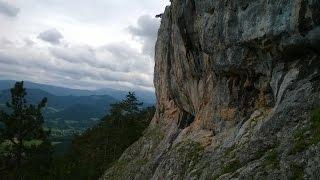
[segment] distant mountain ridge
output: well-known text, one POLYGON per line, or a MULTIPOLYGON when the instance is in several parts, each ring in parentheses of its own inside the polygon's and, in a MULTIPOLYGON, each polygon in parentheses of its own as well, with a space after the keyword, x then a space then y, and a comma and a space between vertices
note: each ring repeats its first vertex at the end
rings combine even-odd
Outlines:
MULTIPOLYGON (((27 89, 27 95, 26 97, 27 103, 34 104, 39 103, 44 96, 48 99, 47 106, 44 111, 44 116, 47 122, 55 121, 60 123, 65 121, 82 122, 88 123, 93 119, 99 119, 106 115, 109 109, 110 105, 118 101, 118 100, 108 95, 102 95, 80 96, 57 96, 42 90, 38 89, 27 89)), ((4 104, 11 100, 11 94, 9 89, 0 91, 0 108, 5 108, 4 104)))
MULTIPOLYGON (((42 98, 46 97, 48 99, 48 103, 47 105, 48 107, 52 107, 56 109, 64 109, 77 104, 91 105, 98 106, 104 106, 104 109, 107 104, 113 103, 118 101, 118 100, 108 95, 101 95, 79 96, 57 96, 42 90, 38 89, 27 89, 27 94, 26 98, 28 103, 33 104, 40 102, 42 98)), ((0 94, 0 104, 3 104, 10 100, 10 90, 6 89, 8 90, 2 90, 0 94)))
MULTIPOLYGON (((27 81, 24 81, 24 84, 27 89, 38 89, 49 93, 56 96, 87 96, 98 95, 96 96, 104 95, 108 95, 116 99, 120 100, 124 98, 128 92, 109 88, 100 89, 96 90, 86 90, 74 89, 43 84, 35 83, 27 81)), ((147 104, 154 104, 155 102, 155 95, 153 92, 147 91, 137 90, 139 91, 135 91, 136 94, 139 99, 143 102, 147 104)), ((0 91, 3 90, 9 89, 13 87, 16 81, 10 80, 0 80, 0 91)))

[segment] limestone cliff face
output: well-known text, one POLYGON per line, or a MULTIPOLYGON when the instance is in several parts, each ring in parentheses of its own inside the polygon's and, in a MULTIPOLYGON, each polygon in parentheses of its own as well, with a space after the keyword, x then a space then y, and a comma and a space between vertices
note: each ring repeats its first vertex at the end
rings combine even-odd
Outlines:
POLYGON ((156 47, 154 83, 157 97, 157 112, 150 126, 143 137, 128 149, 114 166, 107 171, 103 178, 108 179, 246 179, 285 179, 303 177, 307 179, 320 179, 320 139, 316 136, 320 131, 311 119, 312 111, 320 105, 320 0, 243 0, 239 1, 225 0, 171 0, 171 6, 166 8, 159 31, 156 47))

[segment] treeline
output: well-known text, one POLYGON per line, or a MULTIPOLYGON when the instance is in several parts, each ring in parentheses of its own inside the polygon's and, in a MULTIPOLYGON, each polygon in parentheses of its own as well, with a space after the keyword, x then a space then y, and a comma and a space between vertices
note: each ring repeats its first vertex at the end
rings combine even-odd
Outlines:
POLYGON ((133 93, 129 93, 126 98, 121 102, 111 105, 110 113, 105 117, 102 120, 97 126, 88 130, 82 135, 75 138, 72 143, 70 150, 63 156, 55 160, 55 164, 54 175, 55 179, 98 179, 106 169, 110 167, 114 161, 118 159, 126 148, 127 148, 140 137, 150 122, 155 112, 155 107, 142 108, 142 103, 138 102, 138 101, 133 93))
POLYGON ((142 103, 138 101, 134 93, 129 93, 123 101, 111 105, 111 109, 107 115, 103 118, 99 124, 94 127, 89 129, 83 134, 74 138, 71 145, 65 154, 57 156, 53 156, 53 147, 48 138, 50 131, 45 131, 42 127, 44 121, 41 112, 47 100, 45 99, 37 105, 28 105, 25 99, 26 93, 22 82, 17 84, 11 91, 12 97, 12 102, 8 104, 8 108, 11 108, 11 113, 7 114, 1 111, 0 118, 0 179, 98 179, 103 173, 108 168, 118 159, 126 148, 127 148, 141 136, 153 117, 155 111, 154 107, 143 108, 142 103), (21 132, 28 132, 25 137, 21 132))

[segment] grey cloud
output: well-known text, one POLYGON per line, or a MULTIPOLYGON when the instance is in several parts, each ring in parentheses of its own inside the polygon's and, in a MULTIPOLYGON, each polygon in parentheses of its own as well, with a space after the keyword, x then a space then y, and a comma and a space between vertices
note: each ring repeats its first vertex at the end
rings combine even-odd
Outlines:
POLYGON ((114 43, 108 45, 104 47, 106 51, 107 51, 112 55, 111 57, 112 61, 118 70, 125 72, 140 72, 152 74, 153 72, 153 62, 151 58, 150 57, 140 53, 138 50, 131 47, 126 43, 114 43))
POLYGON ((120 59, 124 59, 137 58, 139 56, 140 56, 137 51, 131 48, 128 44, 124 43, 112 43, 114 44, 109 44, 104 46, 103 49, 110 52, 115 56, 119 58, 120 61, 120 59))
POLYGON ((5 38, 0 38, 0 50, 2 48, 6 48, 12 46, 14 43, 11 41, 5 38))
POLYGON ((102 68, 108 70, 122 72, 132 72, 149 73, 152 77, 153 62, 150 57, 141 54, 135 49, 131 47, 126 43, 112 43, 99 48, 95 49, 89 46, 82 46, 60 47, 56 47, 50 48, 50 53, 55 57, 67 61, 71 63, 81 64, 85 64, 97 68, 102 68))
POLYGON ((138 50, 133 48, 129 45, 125 43, 114 43, 107 46, 106 45, 106 50, 110 53, 112 54, 112 58, 114 62, 116 62, 118 69, 122 68, 122 71, 127 72, 137 72, 146 73, 152 75, 153 73, 153 67, 154 65, 151 57, 144 54, 141 54, 138 50))
POLYGON ((35 45, 36 43, 32 40, 28 38, 25 38, 24 40, 25 46, 29 46, 28 47, 35 45))
MULTIPOLYGON (((7 50, 0 50, 0 74, 6 74, 16 78, 21 78, 33 81, 38 77, 37 81, 48 82, 59 81, 60 83, 65 82, 69 85, 72 82, 78 82, 79 87, 83 81, 82 87, 86 88, 104 87, 111 85, 115 88, 132 88, 153 89, 152 78, 152 74, 146 74, 146 64, 143 63, 151 61, 144 61, 141 59, 133 59, 121 62, 117 62, 118 55, 113 55, 110 49, 108 51, 102 48, 95 49, 89 46, 78 46, 80 47, 58 48, 51 48, 51 51, 46 52, 46 49, 42 49, 30 47, 26 47, 7 50), (98 56, 101 53, 106 53, 111 59, 111 61, 98 56), (91 82, 92 86, 88 87, 84 84, 91 82), (107 68, 112 65, 115 68, 107 68), (128 69, 128 71, 123 71, 124 69, 128 69)), ((147 64, 149 68, 153 66, 152 64, 147 64)), ((122 55, 127 57, 131 55, 122 55)), ((107 46, 112 48, 112 45, 107 46)))
POLYGON ((54 47, 49 49, 51 54, 56 58, 59 59, 66 61, 73 64, 85 65, 90 66, 96 68, 102 68, 114 71, 118 70, 117 69, 115 63, 112 61, 111 56, 103 57, 99 58, 98 56, 97 58, 97 50, 89 46, 73 46, 69 47, 54 47))
POLYGON ((60 44, 60 40, 64 38, 63 37, 62 35, 58 30, 54 29, 50 29, 48 30, 43 32, 39 34, 37 38, 47 42, 53 44, 53 45, 60 44))
POLYGON ((76 46, 74 47, 58 47, 50 48, 50 53, 51 51, 52 55, 56 57, 56 58, 63 59, 71 63, 93 63, 95 58, 94 50, 91 47, 87 46, 76 46))
POLYGON ((132 35, 143 43, 143 51, 144 53, 150 55, 152 58, 154 55, 154 48, 157 36, 157 32, 160 24, 158 19, 156 19, 152 17, 149 15, 144 15, 140 17, 139 18, 136 26, 129 26, 128 29, 129 31, 132 35))
POLYGON ((10 17, 16 17, 20 11, 19 8, 15 7, 16 6, 11 5, 8 3, 0 0, 0 13, 10 17))

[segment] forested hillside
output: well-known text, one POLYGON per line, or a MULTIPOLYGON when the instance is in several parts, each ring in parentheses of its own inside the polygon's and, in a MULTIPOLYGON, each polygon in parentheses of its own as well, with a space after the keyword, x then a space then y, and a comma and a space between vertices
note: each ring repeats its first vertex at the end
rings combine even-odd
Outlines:
POLYGON ((74 138, 70 148, 67 153, 55 159, 53 174, 55 179, 59 179, 63 178, 70 179, 96 179, 102 175, 104 171, 112 165, 114 161, 118 159, 125 149, 142 136, 143 132, 150 122, 153 116, 155 111, 154 107, 143 108, 141 103, 136 99, 135 94, 129 93, 125 99, 118 103, 111 105, 110 113, 103 118, 99 124, 88 130, 83 134, 74 138))

